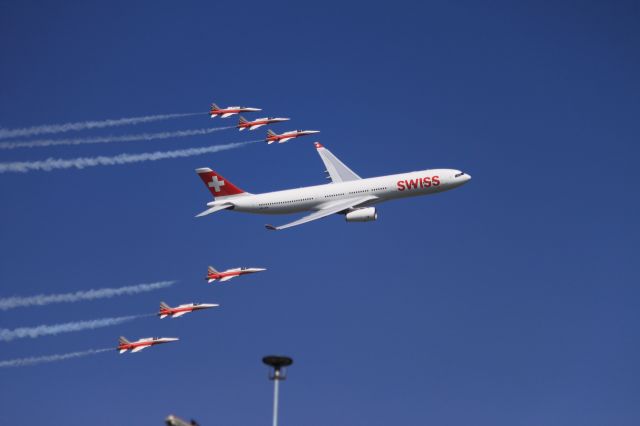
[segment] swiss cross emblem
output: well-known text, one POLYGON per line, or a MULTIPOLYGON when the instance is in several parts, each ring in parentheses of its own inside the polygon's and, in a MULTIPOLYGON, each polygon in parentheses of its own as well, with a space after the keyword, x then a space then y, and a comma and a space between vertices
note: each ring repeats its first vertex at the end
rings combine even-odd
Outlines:
POLYGON ((207 183, 210 188, 214 188, 215 193, 216 192, 220 192, 221 191, 221 187, 225 185, 225 181, 223 180, 219 180, 217 176, 213 175, 211 179, 211 182, 207 183))

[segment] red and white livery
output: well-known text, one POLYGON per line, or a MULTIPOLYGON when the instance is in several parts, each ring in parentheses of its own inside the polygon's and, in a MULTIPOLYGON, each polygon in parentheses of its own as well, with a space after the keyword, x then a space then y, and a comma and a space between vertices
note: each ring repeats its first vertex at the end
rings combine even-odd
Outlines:
POLYGON ((224 108, 220 108, 214 103, 211 104, 210 112, 209 112, 212 119, 218 116, 222 118, 226 118, 233 115, 245 112, 254 112, 261 111, 261 109, 257 108, 237 106, 231 106, 224 108))
POLYGON ((194 311, 207 309, 217 307, 220 305, 218 304, 196 303, 183 304, 176 307, 171 307, 164 302, 160 302, 160 309, 158 315, 160 319, 164 319, 165 317, 170 316, 174 318, 182 317, 181 316, 194 311))
POLYGON ((265 139, 268 144, 271 144, 275 142, 279 143, 283 143, 289 140, 303 136, 319 133, 321 131, 313 130, 297 130, 285 132, 281 134, 277 134, 269 129, 267 132, 267 138, 265 139))
POLYGON ((207 282, 211 283, 217 280, 224 282, 229 280, 238 276, 260 272, 267 270, 264 268, 242 267, 229 269, 225 271, 220 272, 215 269, 211 266, 209 266, 207 276, 207 282))
POLYGON ((289 121, 291 118, 275 117, 271 117, 259 118, 252 121, 249 121, 240 116, 239 121, 237 128, 241 131, 245 129, 254 130, 258 128, 269 124, 282 122, 289 121))
POLYGON ((143 338, 138 340, 134 342, 131 342, 124 337, 121 336, 119 339, 119 344, 117 348, 120 354, 124 353, 129 350, 133 353, 138 352, 148 347, 160 344, 172 342, 180 340, 178 338, 160 337, 143 338))
POLYGON ((320 219, 335 214, 343 214, 347 222, 364 222, 377 220, 376 204, 396 199, 417 196, 437 194, 459 187, 470 181, 471 176, 459 170, 453 169, 430 169, 363 179, 316 141, 315 145, 332 183, 258 194, 252 194, 242 190, 214 171, 208 168, 195 169, 215 199, 207 204, 208 209, 197 215, 199 217, 223 210, 271 215, 309 212, 306 216, 292 222, 277 227, 270 225, 265 226, 271 230, 280 230, 320 219))

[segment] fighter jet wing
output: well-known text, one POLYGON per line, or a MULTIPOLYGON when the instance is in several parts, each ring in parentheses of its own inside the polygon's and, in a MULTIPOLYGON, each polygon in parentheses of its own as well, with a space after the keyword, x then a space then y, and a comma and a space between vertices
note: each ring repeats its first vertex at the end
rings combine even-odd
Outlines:
POLYGON ((190 311, 180 311, 182 312, 178 312, 172 315, 172 318, 177 318, 184 315, 190 311))
POLYGON ((224 282, 229 280, 236 277, 234 276, 236 275, 229 275, 231 276, 226 276, 220 279, 220 282, 224 282))
POLYGON ((348 209, 356 207, 364 203, 377 199, 378 197, 371 195, 370 196, 366 196, 337 201, 326 205, 322 209, 293 222, 276 227, 272 225, 266 225, 266 228, 270 230, 280 230, 296 226, 332 215, 348 209))
POLYGON ((131 352, 133 353, 138 352, 148 347, 149 346, 138 346, 134 348, 131 352))
POLYGON ((288 141, 289 140, 293 139, 295 137, 286 137, 288 138, 283 138, 278 141, 279 144, 284 143, 288 141))
POLYGON ((343 182, 356 180, 360 180, 362 178, 359 176, 343 163, 328 150, 316 141, 315 146, 333 183, 343 182))
POLYGON ((267 124, 256 124, 258 125, 254 125, 250 126, 249 130, 254 130, 267 124))

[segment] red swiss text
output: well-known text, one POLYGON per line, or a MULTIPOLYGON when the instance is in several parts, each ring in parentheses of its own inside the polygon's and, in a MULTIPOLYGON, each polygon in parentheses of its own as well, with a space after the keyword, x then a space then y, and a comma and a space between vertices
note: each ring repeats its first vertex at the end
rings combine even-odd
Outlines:
POLYGON ((433 186, 440 186, 440 181, 439 176, 434 176, 432 177, 417 178, 415 179, 401 180, 397 182, 397 187, 398 191, 410 190, 414 189, 423 188, 427 188, 433 186))

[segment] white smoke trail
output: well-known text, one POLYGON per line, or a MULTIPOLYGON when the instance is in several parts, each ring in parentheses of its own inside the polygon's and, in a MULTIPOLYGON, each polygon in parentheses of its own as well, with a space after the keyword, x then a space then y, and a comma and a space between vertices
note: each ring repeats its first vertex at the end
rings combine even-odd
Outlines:
POLYGON ((84 351, 74 352, 63 354, 58 354, 36 357, 30 357, 10 360, 0 361, 0 368, 5 368, 29 366, 39 364, 59 361, 92 355, 114 350, 114 348, 105 348, 101 349, 92 349, 84 351))
POLYGON ((31 327, 22 327, 14 329, 0 329, 0 341, 8 342, 15 339, 26 338, 36 338, 44 336, 87 330, 89 330, 117 325, 150 315, 141 315, 106 318, 83 321, 77 321, 65 323, 47 325, 47 324, 31 327))
POLYGON ((206 135, 215 132, 234 128, 237 126, 227 126, 225 127, 220 127, 201 129, 186 130, 170 132, 136 134, 113 136, 105 136, 81 138, 69 139, 47 139, 24 141, 16 141, 0 142, 0 149, 32 148, 37 147, 43 147, 63 145, 74 145, 121 142, 138 141, 145 141, 193 136, 202 135, 206 135))
POLYGON ((159 151, 147 153, 133 154, 121 154, 110 157, 105 156, 91 157, 84 157, 72 159, 57 159, 51 158, 39 161, 35 161, 0 163, 0 173, 6 173, 10 172, 21 173, 25 173, 31 171, 48 171, 73 168, 82 169, 89 167, 120 165, 150 161, 188 157, 200 155, 238 148, 262 140, 254 140, 252 141, 241 142, 198 148, 193 148, 171 151, 159 151))
POLYGON ((176 283, 178 281, 162 281, 157 283, 140 284, 115 288, 107 288, 86 290, 69 293, 28 296, 24 297, 16 296, 0 299, 0 310, 7 310, 20 307, 39 306, 55 303, 70 303, 111 297, 123 295, 129 295, 146 292, 168 287, 176 283))
POLYGON ((104 120, 57 124, 33 126, 28 128, 6 129, 0 129, 0 139, 4 139, 12 137, 23 137, 34 136, 42 134, 51 134, 100 128, 139 124, 203 114, 204 113, 184 113, 180 114, 167 114, 146 116, 104 120))

